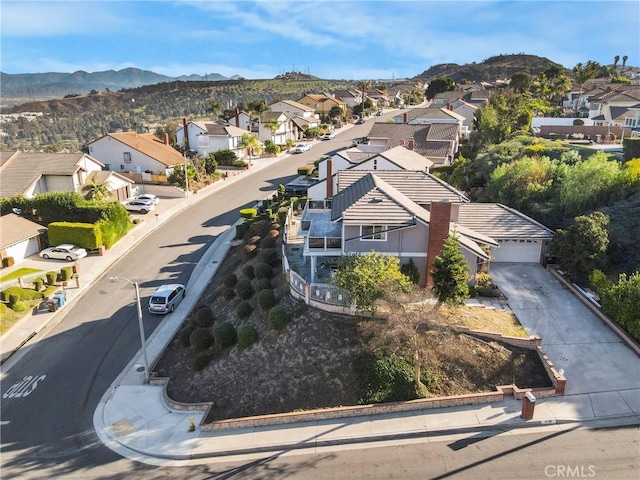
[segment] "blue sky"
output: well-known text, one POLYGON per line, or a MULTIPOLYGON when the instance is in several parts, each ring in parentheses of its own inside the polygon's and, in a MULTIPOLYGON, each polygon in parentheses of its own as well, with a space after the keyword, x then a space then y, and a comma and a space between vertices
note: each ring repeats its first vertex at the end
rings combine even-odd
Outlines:
POLYGON ((176 0, 118 1, 0 1, 0 70, 6 73, 28 73, 119 70, 130 66, 171 76, 218 73, 228 77, 237 74, 250 78, 271 78, 281 73, 296 70, 323 78, 344 79, 382 79, 412 77, 437 64, 481 62, 488 57, 501 54, 524 53, 542 56, 569 68, 589 60, 611 65, 615 55, 628 56, 627 65, 640 66, 640 1, 634 0, 468 1, 396 1, 276 0, 254 1, 220 0, 198 1, 176 0))

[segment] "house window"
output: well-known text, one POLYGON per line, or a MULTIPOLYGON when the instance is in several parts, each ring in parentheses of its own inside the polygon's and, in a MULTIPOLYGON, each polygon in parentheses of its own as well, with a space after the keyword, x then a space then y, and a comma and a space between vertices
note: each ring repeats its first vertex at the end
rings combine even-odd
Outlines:
POLYGON ((110 164, 104 164, 105 171, 106 170, 111 170, 111 168, 110 164))
POLYGON ((386 229, 384 226, 376 225, 362 225, 361 228, 361 239, 363 240, 386 241, 386 229))
POLYGON ((131 153, 129 152, 123 152, 123 158, 125 163, 131 163, 131 153))
POLYGON ((120 166, 120 170, 125 170, 125 166, 121 164, 120 166))

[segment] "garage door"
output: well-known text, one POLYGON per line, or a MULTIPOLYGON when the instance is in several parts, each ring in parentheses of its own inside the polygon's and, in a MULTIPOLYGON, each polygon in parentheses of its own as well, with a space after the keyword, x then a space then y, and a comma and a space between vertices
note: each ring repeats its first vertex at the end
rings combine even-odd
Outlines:
POLYGON ((498 240, 500 247, 492 250, 492 262, 517 263, 540 263, 542 241, 536 240, 498 240))
POLYGON ((39 238, 35 237, 30 239, 11 246, 6 249, 7 256, 13 257, 15 262, 17 263, 30 256, 39 253, 39 248, 38 239, 39 238))

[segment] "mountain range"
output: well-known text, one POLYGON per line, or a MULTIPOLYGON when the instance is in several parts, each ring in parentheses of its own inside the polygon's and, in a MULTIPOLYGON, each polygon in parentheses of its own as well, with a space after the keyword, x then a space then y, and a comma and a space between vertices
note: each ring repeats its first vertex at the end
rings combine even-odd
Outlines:
POLYGON ((135 68, 127 68, 118 71, 112 70, 91 73, 84 71, 78 71, 71 73, 59 73, 9 74, 0 72, 0 94, 5 104, 11 99, 16 103, 32 100, 43 100, 63 97, 68 95, 85 94, 93 91, 118 90, 175 81, 210 81, 240 79, 240 76, 226 77, 217 73, 201 75, 192 74, 187 76, 171 77, 135 68))

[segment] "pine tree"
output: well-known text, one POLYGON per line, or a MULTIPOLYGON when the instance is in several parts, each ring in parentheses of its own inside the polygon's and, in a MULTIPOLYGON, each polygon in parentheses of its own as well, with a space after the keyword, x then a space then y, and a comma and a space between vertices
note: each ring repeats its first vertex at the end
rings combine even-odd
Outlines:
POLYGON ((431 273, 434 284, 433 288, 439 303, 463 304, 465 300, 469 297, 469 289, 467 284, 468 276, 468 265, 464 256, 461 252, 458 241, 454 235, 449 235, 447 239, 445 240, 441 254, 434 259, 433 268, 431 273))

